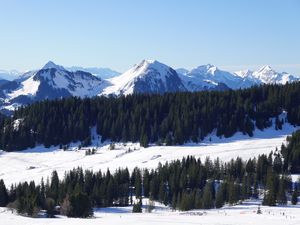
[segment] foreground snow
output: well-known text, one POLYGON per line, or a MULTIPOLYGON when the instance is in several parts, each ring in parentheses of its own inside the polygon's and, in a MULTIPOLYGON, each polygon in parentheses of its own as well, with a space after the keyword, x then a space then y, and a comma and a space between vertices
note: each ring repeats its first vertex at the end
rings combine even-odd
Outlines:
POLYGON ((81 219, 67 218, 63 217, 54 219, 41 218, 37 219, 24 217, 14 214, 5 208, 0 208, 0 217, 1 225, 15 225, 19 224, 28 225, 36 225, 41 224, 45 225, 52 224, 61 225, 70 224, 74 225, 81 224, 105 224, 114 225, 125 224, 148 225, 158 225, 181 224, 190 225, 194 224, 209 225, 239 225, 241 224, 246 225, 250 224, 263 225, 269 224, 276 225, 291 225, 300 224, 299 206, 273 207, 261 207, 262 214, 256 214, 259 202, 251 202, 249 201, 233 207, 225 207, 219 210, 196 210, 185 212, 173 212, 169 209, 158 207, 159 209, 151 213, 136 214, 132 213, 130 207, 122 208, 111 208, 95 210, 94 218, 90 219, 81 219))
POLYGON ((55 147, 47 149, 43 147, 39 147, 19 152, 0 152, 0 179, 4 179, 7 186, 13 183, 32 180, 38 182, 43 178, 50 176, 52 171, 56 169, 60 176, 63 176, 64 172, 79 166, 85 169, 102 170, 106 171, 108 167, 112 172, 120 167, 127 168, 131 171, 134 167, 147 168, 156 168, 159 162, 163 163, 169 161, 182 158, 191 155, 204 160, 208 156, 212 159, 219 157, 223 162, 239 156, 246 159, 274 151, 276 147, 280 148, 281 144, 285 142, 286 136, 290 134, 297 129, 285 123, 282 130, 277 131, 272 128, 263 131, 256 130, 253 138, 239 133, 232 137, 220 139, 213 135, 202 142, 198 144, 187 144, 183 146, 152 146, 145 149, 134 143, 116 144, 116 150, 109 150, 109 144, 102 145, 96 138, 93 143, 93 147, 97 149, 97 154, 86 156, 84 150, 77 150, 77 145, 74 144, 68 151, 64 151, 55 147))

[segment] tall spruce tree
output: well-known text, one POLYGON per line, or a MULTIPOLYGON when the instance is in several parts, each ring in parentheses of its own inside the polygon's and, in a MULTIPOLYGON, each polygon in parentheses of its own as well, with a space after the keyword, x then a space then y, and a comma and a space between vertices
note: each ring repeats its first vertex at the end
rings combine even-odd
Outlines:
POLYGON ((1 178, 0 183, 0 207, 5 207, 7 205, 8 201, 8 195, 6 187, 3 180, 1 178))

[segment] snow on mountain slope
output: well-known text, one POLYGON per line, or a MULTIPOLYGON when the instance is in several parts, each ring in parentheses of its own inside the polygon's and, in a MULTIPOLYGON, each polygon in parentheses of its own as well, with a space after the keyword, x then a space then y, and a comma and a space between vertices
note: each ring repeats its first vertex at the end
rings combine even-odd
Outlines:
POLYGON ((269 66, 264 66, 257 71, 253 72, 253 77, 254 77, 258 79, 263 83, 267 84, 274 83, 284 84, 287 82, 292 82, 298 80, 298 79, 290 74, 283 72, 284 73, 279 73, 274 70, 269 66))
POLYGON ((52 88, 57 89, 65 89, 73 96, 84 97, 88 97, 95 96, 100 90, 101 79, 94 76, 86 72, 78 71, 74 72, 70 72, 65 70, 54 68, 50 68, 48 69, 44 69, 40 71, 34 77, 35 79, 40 80, 46 81, 52 88))
MULTIPOLYGON (((285 72, 280 73, 275 71, 269 66, 265 66, 256 71, 245 70, 233 73, 221 70, 215 66, 210 64, 199 66, 189 71, 182 68, 175 70, 164 64, 154 60, 144 60, 124 73, 112 78, 102 80, 98 77, 87 72, 79 71, 68 71, 62 66, 57 65, 50 60, 42 69, 27 72, 16 79, 12 81, 2 83, 0 87, 0 110, 11 110, 22 105, 31 103, 35 101, 47 99, 52 99, 71 96, 88 97, 99 95, 109 96, 110 95, 116 96, 125 95, 136 93, 158 93, 190 91, 215 90, 221 91, 229 89, 233 89, 248 88, 255 85, 277 83, 282 84, 299 80, 300 79, 285 72)), ((97 72, 97 68, 89 68, 97 72)), ((74 69, 79 67, 71 67, 74 69)))
POLYGON ((235 74, 225 71, 218 69, 216 66, 209 64, 205 65, 202 65, 195 68, 183 75, 182 78, 185 82, 188 89, 197 90, 213 89, 225 90, 229 88, 232 89, 236 89, 240 88, 243 82, 243 79, 239 76, 235 74), (200 88, 203 86, 205 88, 200 88))
MULTIPOLYGON (((234 78, 233 77, 229 78, 230 74, 226 72, 220 71, 214 66, 209 64, 201 66, 200 66, 190 71, 186 71, 185 73, 181 73, 180 76, 181 78, 184 82, 186 88, 190 91, 212 90, 224 90, 228 89, 232 82, 227 82, 230 80, 234 80, 234 78)), ((184 72, 182 69, 180 71, 184 72)))
POLYGON ((288 73, 284 72, 281 73, 276 71, 269 66, 267 65, 259 69, 260 70, 254 71, 249 70, 239 71, 235 72, 235 74, 243 78, 246 83, 245 87, 249 87, 254 85, 265 84, 285 84, 288 82, 292 82, 297 81, 300 79, 288 73))
POLYGON ((8 98, 11 99, 15 98, 21 95, 24 95, 32 97, 35 95, 38 90, 40 83, 40 81, 39 80, 35 80, 33 76, 30 77, 21 83, 19 88, 11 92, 7 93, 8 98))
POLYGON ((184 91, 186 90, 181 80, 175 70, 168 66, 157 61, 153 60, 143 60, 143 61, 119 76, 113 78, 108 80, 111 85, 105 88, 101 94, 104 95, 126 95, 136 93, 160 93, 171 92, 184 91))
POLYGON ((2 109, 6 109, 10 110, 21 105, 31 103, 35 101, 47 99, 52 99, 71 96, 86 97, 96 96, 101 90, 102 80, 99 78, 89 73, 81 71, 70 72, 62 67, 50 61, 41 69, 27 72, 15 80, 1 85, 0 96, 2 103, 2 109))
POLYGON ((221 70, 210 64, 206 64, 208 65, 203 65, 189 71, 188 72, 182 69, 177 70, 182 73, 181 77, 184 81, 187 89, 190 91, 195 91, 210 89, 218 89, 216 85, 222 84, 232 89, 248 88, 255 85, 266 84, 271 84, 275 83, 280 84, 284 84, 287 82, 294 82, 300 79, 285 72, 281 73, 277 72, 269 66, 265 66, 256 71, 245 70, 239 71, 233 73, 221 70))

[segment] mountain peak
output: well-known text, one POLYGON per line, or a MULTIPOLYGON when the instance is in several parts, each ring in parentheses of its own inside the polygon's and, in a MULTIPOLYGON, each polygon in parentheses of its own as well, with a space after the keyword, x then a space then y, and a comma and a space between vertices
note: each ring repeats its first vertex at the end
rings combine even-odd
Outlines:
POLYGON ((160 62, 156 60, 147 60, 143 59, 139 64, 137 64, 131 69, 129 71, 133 70, 135 73, 135 74, 139 76, 146 73, 147 70, 153 70, 160 71, 160 74, 163 71, 167 71, 171 68, 169 66, 160 62))
POLYGON ((149 59, 145 59, 143 60, 138 64, 136 65, 138 68, 143 67, 147 67, 155 65, 165 65, 156 60, 149 59))
POLYGON ((42 69, 52 69, 53 68, 59 70, 65 70, 64 67, 56 64, 52 61, 47 62, 45 65, 44 65, 42 69))
POLYGON ((266 65, 262 67, 258 70, 258 72, 262 72, 275 71, 270 67, 272 66, 266 65))
POLYGON ((205 65, 201 65, 192 70, 191 72, 193 73, 197 72, 195 73, 208 73, 206 72, 214 73, 217 69, 217 67, 211 64, 207 64, 205 65))

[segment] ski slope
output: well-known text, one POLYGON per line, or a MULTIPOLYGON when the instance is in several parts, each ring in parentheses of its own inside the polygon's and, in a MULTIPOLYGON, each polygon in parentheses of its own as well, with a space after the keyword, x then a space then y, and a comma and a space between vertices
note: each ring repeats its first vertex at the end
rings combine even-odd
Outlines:
POLYGON ((285 141, 286 137, 297 129, 289 124, 284 124, 282 130, 277 130, 270 128, 263 131, 255 130, 253 138, 237 132, 233 137, 220 139, 214 135, 209 136, 202 142, 198 144, 186 144, 182 146, 151 146, 147 148, 143 148, 137 143, 116 143, 115 150, 109 150, 109 143, 100 144, 99 138, 93 139, 93 147, 97 149, 96 154, 87 156, 84 149, 78 150, 78 144, 73 144, 66 152, 54 146, 48 149, 41 146, 35 148, 17 152, 6 152, 0 151, 0 179, 4 180, 7 186, 13 183, 32 180, 39 182, 43 176, 45 179, 50 176, 53 170, 57 170, 59 176, 63 176, 64 172, 79 166, 85 169, 100 170, 106 171, 109 167, 111 173, 119 167, 126 168, 132 171, 134 167, 147 168, 156 168, 159 162, 163 163, 185 157, 191 155, 204 161, 207 156, 213 159, 218 157, 223 161, 227 161, 238 156, 246 159, 257 156, 264 153, 267 154, 272 151, 277 147, 280 149, 281 144, 285 141))

